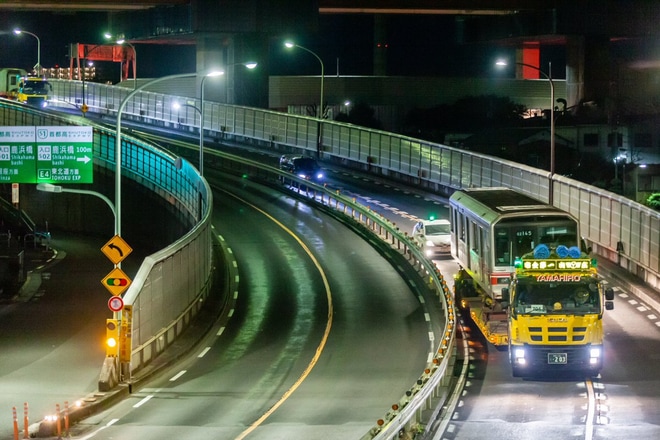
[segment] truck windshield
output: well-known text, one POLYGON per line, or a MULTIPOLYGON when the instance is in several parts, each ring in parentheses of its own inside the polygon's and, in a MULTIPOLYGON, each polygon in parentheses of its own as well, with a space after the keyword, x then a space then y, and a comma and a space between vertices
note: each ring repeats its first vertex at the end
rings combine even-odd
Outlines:
POLYGON ((22 89, 23 93, 30 94, 47 94, 48 90, 49 83, 45 81, 33 82, 29 81, 29 82, 24 83, 22 89))
POLYGON ((534 281, 519 281, 514 292, 511 305, 515 313, 520 314, 576 314, 599 313, 600 309, 598 287, 595 282, 555 282, 541 283, 534 281))

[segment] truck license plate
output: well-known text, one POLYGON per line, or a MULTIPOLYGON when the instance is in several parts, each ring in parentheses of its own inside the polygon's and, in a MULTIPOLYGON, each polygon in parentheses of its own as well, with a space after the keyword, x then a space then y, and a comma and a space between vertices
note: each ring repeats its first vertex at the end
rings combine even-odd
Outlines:
POLYGON ((548 353, 548 364, 566 364, 567 362, 567 354, 565 353, 548 353))

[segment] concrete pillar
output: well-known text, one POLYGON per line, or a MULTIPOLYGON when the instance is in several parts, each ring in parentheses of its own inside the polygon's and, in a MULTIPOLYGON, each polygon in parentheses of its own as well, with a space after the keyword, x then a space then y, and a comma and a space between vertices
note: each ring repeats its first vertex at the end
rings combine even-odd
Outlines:
POLYGON ((584 36, 568 36, 566 44, 566 91, 567 107, 572 107, 578 104, 584 97, 584 65, 585 61, 584 56, 584 36))
MULTIPOLYGON (((196 71, 201 72, 224 68, 226 64, 226 54, 231 44, 229 35, 215 34, 209 34, 200 32, 196 36, 197 41, 196 48, 196 71)), ((206 100, 221 102, 226 102, 225 88, 226 78, 209 78, 205 83, 204 96, 206 100)), ((200 89, 202 77, 197 78, 196 96, 200 98, 200 89)))
POLYGON ((529 79, 535 79, 544 78, 544 76, 540 73, 538 69, 543 70, 546 74, 550 75, 551 72, 548 72, 548 68, 540 65, 540 44, 537 42, 525 42, 522 47, 516 50, 516 62, 526 64, 526 66, 516 65, 516 78, 529 79))
MULTIPOLYGON (((220 78, 210 78, 205 82, 204 99, 224 103, 262 108, 267 108, 267 99, 268 81, 267 44, 264 37, 253 33, 239 34, 206 34, 200 33, 197 37, 196 70, 200 72, 216 69, 224 69, 225 75, 220 78), (248 70, 242 63, 253 61, 258 63, 257 69, 248 70)), ((197 80, 197 96, 200 96, 201 76, 197 80)))
POLYGON ((567 38, 566 51, 567 104, 569 107, 578 104, 583 101, 596 101, 607 112, 611 111, 610 70, 609 42, 607 37, 599 36, 572 36, 567 38))

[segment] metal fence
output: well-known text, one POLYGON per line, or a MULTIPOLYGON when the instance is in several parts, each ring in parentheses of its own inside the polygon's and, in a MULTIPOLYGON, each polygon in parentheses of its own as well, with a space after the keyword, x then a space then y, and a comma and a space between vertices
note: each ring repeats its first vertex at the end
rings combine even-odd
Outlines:
MULTIPOLYGON (((611 192, 557 175, 551 177, 549 172, 492 157, 391 133, 330 121, 321 122, 314 118, 244 107, 204 102, 204 128, 206 135, 219 138, 236 137, 244 140, 278 144, 316 153, 318 133, 322 130, 322 156, 348 166, 353 166, 394 179, 416 184, 447 195, 457 188, 492 186, 507 186, 544 201, 549 201, 550 178, 553 180, 553 203, 580 218, 584 237, 601 257, 610 259, 641 278, 650 286, 660 290, 660 213, 611 192)), ((140 118, 160 124, 185 126, 189 130, 199 129, 199 118, 194 110, 177 111, 172 108, 173 101, 186 102, 201 108, 198 98, 143 92, 126 109, 126 116, 140 118)), ((87 83, 85 91, 86 103, 97 111, 110 114, 130 90, 114 87, 87 83)), ((81 103, 83 94, 82 83, 69 81, 54 81, 56 97, 67 101, 81 103)))
MULTIPOLYGON (((142 367, 170 345, 201 306, 208 293, 211 276, 211 217, 212 195, 208 185, 191 165, 139 139, 126 136, 122 138, 122 174, 167 201, 177 220, 189 228, 189 232, 180 239, 164 249, 146 258, 123 298, 126 305, 133 306, 132 333, 133 350, 130 366, 132 372, 142 367)), ((94 165, 114 171, 116 139, 115 131, 100 125, 91 123, 79 117, 68 117, 55 115, 11 103, 0 103, 0 125, 70 125, 89 124, 94 127, 94 165)))
MULTIPOLYGON (((319 129, 322 134, 322 155, 323 159, 420 186, 447 195, 459 188, 494 186, 507 186, 546 202, 550 200, 551 179, 553 191, 552 200, 555 205, 577 216, 580 220, 584 237, 601 257, 610 259, 642 278, 649 285, 659 289, 660 271, 660 214, 623 197, 562 176, 551 176, 549 172, 492 157, 395 134, 339 123, 263 110, 204 102, 203 127, 206 135, 220 139, 229 138, 266 147, 276 144, 316 154, 319 129)), ((142 91, 125 109, 126 117, 149 123, 195 131, 200 123, 196 112, 176 112, 170 105, 176 101, 202 108, 198 99, 165 95, 142 91)), ((429 399, 437 396, 439 384, 447 379, 442 369, 441 373, 422 380, 424 392, 409 400, 405 410, 390 412, 367 436, 383 439, 397 438, 396 428, 407 427, 419 420, 419 413, 428 407, 429 399)), ((96 84, 86 84, 86 102, 95 112, 111 115, 130 90, 96 84)), ((68 81, 53 81, 57 99, 80 104, 83 91, 80 83, 68 81)), ((359 212, 366 222, 387 229, 379 219, 344 200, 338 200, 325 192, 321 203, 350 206, 351 212, 359 212)), ((443 284, 432 267, 427 267, 434 283, 443 284)), ((446 322, 453 322, 452 307, 447 307, 446 322)), ((389 231, 399 244, 406 240, 389 231)), ((162 277, 155 280, 159 286, 164 281, 162 277)), ((453 341, 454 328, 447 337, 453 341)), ((453 351, 453 342, 447 348, 453 351)))

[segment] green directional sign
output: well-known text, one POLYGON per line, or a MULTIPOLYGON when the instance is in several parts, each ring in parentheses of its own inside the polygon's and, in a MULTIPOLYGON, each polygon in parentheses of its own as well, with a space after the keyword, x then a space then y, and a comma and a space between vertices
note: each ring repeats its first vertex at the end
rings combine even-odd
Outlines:
POLYGON ((56 184, 77 183, 93 183, 93 165, 92 160, 93 134, 92 127, 78 126, 52 126, 48 127, 36 127, 37 152, 36 171, 36 183, 52 183, 56 184))
POLYGON ((5 183, 32 183, 36 182, 36 150, 35 146, 36 136, 36 127, 32 126, 0 127, 0 182, 5 183))
POLYGON ((16 127, 0 127, 0 183, 51 183, 55 184, 78 183, 93 183, 93 132, 92 127, 77 126, 34 126, 16 127))

